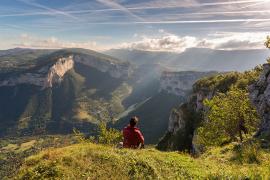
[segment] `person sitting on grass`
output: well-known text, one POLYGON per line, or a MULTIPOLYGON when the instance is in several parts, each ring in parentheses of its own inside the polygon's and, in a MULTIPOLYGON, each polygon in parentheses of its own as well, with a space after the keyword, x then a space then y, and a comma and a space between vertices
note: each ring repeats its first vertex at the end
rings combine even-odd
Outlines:
POLYGON ((144 148, 144 138, 141 132, 136 126, 137 125, 139 120, 138 117, 135 116, 131 118, 128 126, 123 129, 123 134, 124 138, 123 147, 126 148, 134 148, 132 149, 144 148))

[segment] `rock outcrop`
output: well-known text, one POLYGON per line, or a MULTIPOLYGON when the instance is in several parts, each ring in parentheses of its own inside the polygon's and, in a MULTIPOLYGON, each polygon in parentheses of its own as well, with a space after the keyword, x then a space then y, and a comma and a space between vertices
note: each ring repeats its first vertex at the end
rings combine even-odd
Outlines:
POLYGON ((74 56, 74 60, 76 63, 80 63, 97 69, 102 72, 108 72, 110 75, 111 76, 115 78, 127 78, 132 72, 132 70, 129 63, 123 63, 125 62, 120 63, 112 62, 98 59, 93 56, 94 57, 92 57, 88 55, 76 55, 74 56))
POLYGON ((74 56, 67 56, 69 57, 65 57, 57 59, 54 64, 50 65, 47 65, 37 70, 33 70, 32 72, 27 72, 5 79, 0 82, 0 87, 5 86, 15 86, 19 84, 30 84, 42 87, 42 89, 53 86, 53 84, 61 82, 65 74, 68 70, 72 69, 74 64, 73 57, 74 56))
POLYGON ((218 93, 227 93, 232 87, 236 87, 242 89, 249 87, 251 100, 256 107, 263 120, 258 134, 263 134, 270 135, 270 68, 270 64, 265 64, 262 71, 260 67, 257 67, 253 70, 242 73, 233 72, 220 74, 199 80, 194 84, 192 93, 187 102, 183 104, 178 108, 173 110, 169 119, 169 127, 166 134, 159 144, 160 149, 169 150, 197 150, 200 144, 196 144, 196 131, 198 127, 200 127, 202 121, 205 119, 202 115, 207 110, 203 103, 204 99, 211 99, 218 93))
POLYGON ((250 94, 250 98, 252 102, 256 108, 259 115, 261 116, 262 120, 259 131, 258 131, 257 135, 263 135, 261 134, 270 135, 270 64, 268 64, 268 63, 263 65, 263 71, 260 76, 259 80, 253 84, 249 87, 250 94))
POLYGON ((184 72, 174 73, 167 73, 163 73, 162 80, 162 84, 161 89, 179 96, 188 96, 187 92, 191 90, 191 93, 187 99, 187 102, 172 110, 169 119, 167 132, 160 142, 159 141, 158 148, 161 150, 190 150, 192 147, 192 142, 194 130, 201 119, 200 114, 204 108, 203 104, 203 100, 207 98, 209 99, 213 96, 214 92, 204 88, 200 89, 194 88, 193 86, 196 81, 202 77, 211 75, 216 73, 212 72, 205 73, 197 72, 184 74, 184 72), (189 81, 185 81, 186 77, 189 81), (181 91, 177 91, 179 87, 181 91))
POLYGON ((180 130, 181 131, 186 128, 187 122, 190 119, 183 118, 186 116, 187 110, 195 116, 195 115, 201 113, 204 109, 205 111, 205 106, 203 105, 203 101, 206 99, 210 99, 213 97, 214 93, 215 92, 206 92, 202 90, 198 92, 194 92, 194 93, 190 95, 187 102, 183 104, 177 109, 173 109, 171 112, 169 119, 168 128, 168 132, 173 133, 171 134, 176 134, 176 132, 180 130))
POLYGON ((63 57, 57 58, 53 63, 49 63, 39 68, 28 69, 24 72, 12 75, 12 74, 6 78, 0 80, 0 87, 7 86, 15 86, 19 84, 29 84, 39 86, 43 89, 50 87, 61 82, 64 76, 69 70, 73 68, 75 63, 80 63, 84 65, 92 67, 102 72, 107 72, 111 76, 115 78, 121 78, 125 79, 132 73, 132 69, 129 63, 120 62, 118 63, 100 59, 96 58, 97 57, 81 54, 77 54, 73 55, 67 55, 63 57))
POLYGON ((175 72, 168 72, 166 71, 162 73, 161 77, 160 86, 160 90, 165 91, 168 93, 170 93, 179 96, 186 96, 187 92, 191 90, 194 83, 199 79, 203 77, 215 73, 213 72, 195 72, 191 71, 175 72))

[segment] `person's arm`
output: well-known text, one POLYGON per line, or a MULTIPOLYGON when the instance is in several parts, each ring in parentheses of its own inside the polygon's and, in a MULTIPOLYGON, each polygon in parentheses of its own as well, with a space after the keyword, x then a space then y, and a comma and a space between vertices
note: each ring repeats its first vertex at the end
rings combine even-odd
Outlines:
POLYGON ((137 133, 139 141, 141 145, 141 148, 144 148, 144 138, 141 132, 138 130, 137 133))

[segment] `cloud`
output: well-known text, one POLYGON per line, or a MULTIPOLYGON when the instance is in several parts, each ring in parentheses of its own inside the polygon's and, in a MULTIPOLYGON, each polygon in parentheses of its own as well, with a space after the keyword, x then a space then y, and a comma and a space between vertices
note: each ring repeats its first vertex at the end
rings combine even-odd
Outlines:
POLYGON ((71 48, 81 48, 97 50, 102 50, 102 48, 98 46, 96 42, 94 41, 82 42, 78 42, 62 41, 55 37, 43 38, 39 37, 31 36, 25 33, 20 35, 20 42, 12 45, 23 48, 33 48, 48 49, 52 49, 71 48))
POLYGON ((237 32, 209 34, 206 38, 198 38, 191 36, 178 36, 174 34, 171 34, 163 30, 162 36, 156 37, 141 36, 141 40, 130 43, 123 43, 118 47, 121 48, 136 49, 140 50, 157 51, 184 52, 187 48, 208 48, 222 50, 234 50, 255 49, 261 49, 265 48, 263 44, 268 32, 254 33, 237 33, 237 32))
POLYGON ((167 1, 161 0, 154 0, 156 1, 145 2, 132 5, 134 6, 127 7, 127 9, 132 10, 136 10, 155 9, 176 8, 180 8, 182 7, 187 8, 196 7, 215 6, 224 6, 235 5, 239 5, 243 6, 243 4, 248 4, 247 7, 248 5, 252 6, 253 3, 257 5, 267 3, 267 0, 248 0, 228 1, 211 2, 207 2, 199 3, 198 1, 194 0, 180 0, 182 1, 176 0, 165 0, 167 1))
POLYGON ((30 35, 26 33, 21 34, 19 38, 20 39, 19 43, 13 44, 13 46, 25 48, 55 49, 68 48, 82 48, 95 50, 102 51, 114 48, 134 49, 152 51, 161 51, 176 52, 180 53, 184 51, 189 48, 207 48, 219 50, 236 50, 259 49, 264 49, 264 43, 266 36, 270 33, 266 32, 219 32, 212 34, 208 34, 205 38, 201 38, 192 36, 181 36, 174 34, 170 33, 163 29, 159 29, 155 36, 151 35, 143 35, 137 34, 133 35, 133 42, 127 42, 116 44, 106 45, 102 45, 98 44, 94 41, 78 42, 64 41, 59 39, 55 37, 43 38, 30 35))
POLYGON ((179 24, 203 24, 208 23, 206 24, 215 23, 237 23, 256 22, 269 22, 270 20, 270 18, 244 18, 242 19, 215 19, 197 20, 171 20, 153 21, 121 21, 115 22, 109 21, 111 22, 89 22, 84 24, 86 24, 93 25, 91 24, 102 25, 120 25, 139 24, 179 24))
POLYGON ((208 44, 210 48, 217 49, 233 50, 236 49, 263 49, 264 47, 264 43, 265 39, 268 34, 268 32, 241 32, 243 33, 235 32, 222 32, 218 33, 209 35, 209 38, 202 41, 201 42, 205 41, 207 45, 208 44))
POLYGON ((119 3, 115 2, 111 0, 96 0, 106 6, 111 7, 109 8, 114 8, 114 10, 119 10, 126 13, 132 17, 133 17, 138 20, 143 21, 144 21, 144 19, 131 12, 129 9, 119 3))
POLYGON ((142 40, 136 42, 128 43, 124 43, 119 46, 122 48, 137 49, 141 50, 158 51, 174 51, 181 52, 188 48, 196 46, 197 42, 196 43, 196 39, 197 38, 188 36, 180 37, 172 34, 170 35, 166 35, 162 37, 157 38, 143 37, 142 40))
POLYGON ((41 9, 45 10, 50 12, 50 15, 53 15, 58 14, 63 15, 70 18, 75 19, 79 19, 74 16, 64 11, 62 11, 48 7, 49 6, 45 6, 30 0, 31 1, 27 0, 16 0, 19 1, 27 5, 41 9))

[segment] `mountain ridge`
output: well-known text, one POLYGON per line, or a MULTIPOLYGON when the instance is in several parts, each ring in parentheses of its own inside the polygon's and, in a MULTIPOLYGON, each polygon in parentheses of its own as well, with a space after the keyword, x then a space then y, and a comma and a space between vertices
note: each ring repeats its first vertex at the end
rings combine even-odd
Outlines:
POLYGON ((232 71, 234 70, 239 71, 243 71, 251 69, 259 64, 263 64, 265 59, 269 56, 269 51, 264 49, 252 50, 217 50, 205 48, 190 48, 185 51, 181 53, 169 52, 162 52, 134 50, 124 49, 111 50, 104 52, 107 54, 116 57, 125 59, 138 65, 146 64, 150 63, 151 64, 158 63, 174 71, 186 71, 190 70, 199 71, 232 71), (254 61, 255 58, 259 61, 254 61))

